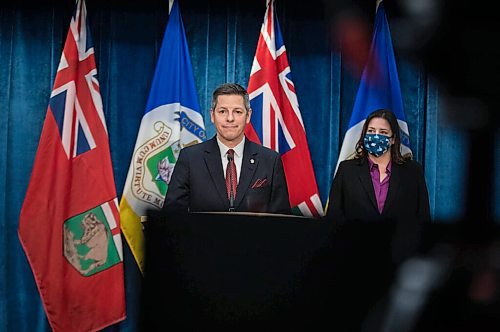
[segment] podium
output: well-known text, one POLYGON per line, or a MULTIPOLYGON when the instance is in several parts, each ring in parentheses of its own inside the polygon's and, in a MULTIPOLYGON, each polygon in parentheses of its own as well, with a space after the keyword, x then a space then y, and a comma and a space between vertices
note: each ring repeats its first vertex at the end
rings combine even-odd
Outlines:
POLYGON ((464 223, 423 225, 417 228, 387 223, 370 222, 346 225, 341 229, 334 228, 331 221, 279 215, 240 213, 198 213, 170 216, 150 212, 145 229, 146 241, 146 259, 142 301, 142 327, 144 331, 194 331, 212 329, 227 331, 274 330, 301 331, 330 329, 336 331, 428 331, 439 325, 440 331, 456 331, 465 326, 484 331, 496 331, 499 325, 500 295, 494 286, 500 283, 497 259, 490 258, 500 257, 500 227, 464 227, 464 223), (429 266, 440 266, 442 281, 429 266), (444 259, 448 264, 434 264, 444 259))
POLYGON ((146 252, 142 313, 144 330, 191 330, 212 329, 234 331, 277 328, 281 330, 304 330, 326 326, 335 327, 360 325, 370 307, 384 295, 391 280, 391 231, 380 225, 365 227, 361 231, 354 227, 336 234, 330 222, 302 217, 246 213, 198 213, 170 216, 150 213, 145 230, 146 252))

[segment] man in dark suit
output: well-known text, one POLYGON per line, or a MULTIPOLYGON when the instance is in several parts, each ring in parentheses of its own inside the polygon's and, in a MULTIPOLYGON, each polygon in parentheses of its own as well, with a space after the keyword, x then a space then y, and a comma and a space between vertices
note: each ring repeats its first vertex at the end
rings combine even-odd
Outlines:
POLYGON ((205 142, 182 149, 170 180, 164 204, 163 210, 179 212, 185 211, 194 212, 226 211, 280 213, 290 214, 289 196, 281 158, 277 152, 246 139, 244 133, 245 126, 250 122, 251 110, 247 91, 238 84, 227 83, 218 87, 213 94, 210 116, 217 132, 215 137, 205 142))

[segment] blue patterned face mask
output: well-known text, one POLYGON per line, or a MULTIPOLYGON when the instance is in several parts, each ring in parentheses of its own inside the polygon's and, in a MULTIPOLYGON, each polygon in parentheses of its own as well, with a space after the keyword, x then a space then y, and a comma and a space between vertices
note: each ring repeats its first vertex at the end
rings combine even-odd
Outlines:
POLYGON ((368 153, 378 157, 385 153, 390 147, 390 137, 380 134, 372 134, 366 133, 364 139, 364 146, 368 153))

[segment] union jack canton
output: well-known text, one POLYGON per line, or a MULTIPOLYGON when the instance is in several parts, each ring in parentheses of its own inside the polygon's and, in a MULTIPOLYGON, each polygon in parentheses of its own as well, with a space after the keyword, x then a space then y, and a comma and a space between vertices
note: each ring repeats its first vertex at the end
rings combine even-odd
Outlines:
POLYGON ((103 130, 107 133, 95 62, 93 43, 85 21, 86 13, 84 2, 79 2, 75 8, 70 24, 70 30, 75 39, 68 39, 63 50, 49 104, 58 127, 64 149, 68 159, 74 158, 83 153, 96 147, 96 140, 90 126, 88 117, 98 115, 103 130))

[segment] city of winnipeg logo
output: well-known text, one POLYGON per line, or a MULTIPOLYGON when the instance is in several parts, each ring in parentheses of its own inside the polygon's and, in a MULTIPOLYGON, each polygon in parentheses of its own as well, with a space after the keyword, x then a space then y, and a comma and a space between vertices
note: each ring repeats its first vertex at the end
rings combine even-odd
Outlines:
POLYGON ((121 262, 121 243, 115 243, 116 237, 112 233, 112 229, 118 229, 118 227, 113 217, 105 213, 103 208, 107 203, 75 216, 69 219, 64 222, 63 233, 64 255, 68 262, 83 276, 90 276, 121 262))
POLYGON ((178 141, 171 143, 172 129, 161 121, 154 122, 154 130, 156 134, 147 140, 134 152, 133 159, 133 166, 132 193, 136 199, 152 205, 157 208, 161 208, 175 164, 180 148, 178 141))

